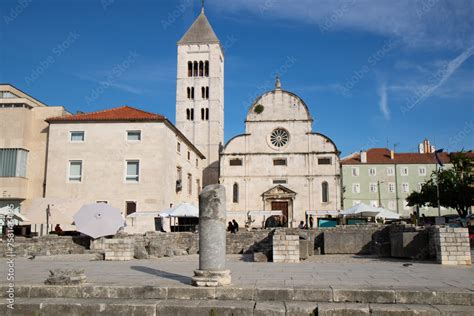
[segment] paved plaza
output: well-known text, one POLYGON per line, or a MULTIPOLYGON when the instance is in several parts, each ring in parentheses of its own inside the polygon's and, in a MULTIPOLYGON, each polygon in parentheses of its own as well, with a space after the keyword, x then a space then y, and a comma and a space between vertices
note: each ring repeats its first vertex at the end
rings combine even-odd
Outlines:
MULTIPOLYGON (((415 262, 389 259, 383 260, 376 258, 345 255, 334 255, 314 256, 303 262, 290 264, 262 263, 248 262, 251 258, 247 256, 229 255, 227 259, 232 275, 232 286, 247 288, 282 288, 305 287, 325 288, 329 287, 362 288, 380 288, 384 289, 399 288, 426 290, 439 290, 474 291, 474 266, 445 266, 429 262, 415 262)), ((60 256, 37 257, 33 260, 25 258, 15 258, 15 285, 30 285, 43 284, 51 269, 84 269, 88 284, 101 285, 149 285, 162 287, 171 286, 189 286, 193 272, 198 266, 198 255, 182 256, 156 259, 123 261, 91 261, 92 255, 64 255, 60 256)), ((0 273, 6 276, 7 262, 3 257, 0 261, 0 273)), ((4 278, 0 280, 1 285, 7 284, 7 280, 4 278)))

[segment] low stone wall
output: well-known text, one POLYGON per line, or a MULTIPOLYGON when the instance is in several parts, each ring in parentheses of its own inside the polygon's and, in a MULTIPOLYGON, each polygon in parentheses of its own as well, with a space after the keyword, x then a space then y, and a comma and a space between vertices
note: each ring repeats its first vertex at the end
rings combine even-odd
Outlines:
POLYGON ((438 263, 448 265, 471 265, 472 263, 469 241, 469 234, 467 228, 455 228, 434 226, 430 229, 434 245, 436 249, 436 259, 438 263))
POLYGON ((299 238, 300 238, 298 234, 292 235, 288 234, 284 231, 277 231, 273 236, 273 253, 272 257, 274 263, 295 263, 299 262, 300 257, 299 238))
MULTIPOLYGON (((68 254, 81 254, 85 252, 85 250, 89 248, 90 244, 91 238, 86 236, 65 236, 50 235, 46 236, 36 237, 31 238, 19 237, 15 237, 15 241, 14 245, 15 249, 15 254, 18 256, 26 256, 37 255, 42 256, 68 254)), ((5 240, 2 240, 0 246, 0 256, 4 257, 6 250, 5 240)))
POLYGON ((349 226, 339 226, 335 228, 325 230, 323 233, 324 247, 321 253, 328 254, 374 254, 374 245, 375 241, 374 236, 385 227, 381 225, 351 225, 349 226))

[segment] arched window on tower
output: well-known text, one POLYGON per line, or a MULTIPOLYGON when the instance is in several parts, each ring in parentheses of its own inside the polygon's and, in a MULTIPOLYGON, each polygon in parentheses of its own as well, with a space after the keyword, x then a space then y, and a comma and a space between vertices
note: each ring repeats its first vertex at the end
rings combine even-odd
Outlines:
POLYGON ((191 97, 191 90, 189 86, 187 89, 187 98, 190 99, 191 97))
POLYGON ((209 120, 209 110, 210 109, 206 108, 205 112, 207 113, 205 113, 206 117, 206 118, 204 119, 209 120))
POLYGON ((201 90, 202 95, 202 99, 205 99, 205 87, 202 87, 201 90))
POLYGON ((208 77, 209 77, 209 61, 205 61, 205 76, 208 77))
POLYGON ((201 108, 201 120, 204 120, 205 118, 205 109, 203 108, 201 108))
POLYGON ((191 61, 189 61, 188 64, 188 77, 192 77, 193 75, 193 66, 191 61))
POLYGON ((202 77, 204 76, 204 64, 201 60, 199 63, 199 76, 202 77))
POLYGON ((193 76, 196 77, 198 76, 198 65, 197 61, 194 61, 193 68, 193 76))
POLYGON ((239 203, 239 187, 237 183, 234 183, 233 188, 233 203, 239 203))
POLYGON ((206 87, 206 99, 209 99, 209 87, 206 87))
POLYGON ((195 100, 194 99, 194 87, 192 87, 191 90, 191 99, 195 100))
POLYGON ((329 195, 328 188, 328 184, 326 181, 322 183, 322 201, 323 203, 327 203, 329 200, 329 198, 328 193, 329 195))
POLYGON ((190 120, 190 109, 186 109, 186 116, 187 120, 190 120))
POLYGON ((190 114, 190 118, 193 122, 194 120, 194 109, 191 109, 190 112, 191 112, 190 114))

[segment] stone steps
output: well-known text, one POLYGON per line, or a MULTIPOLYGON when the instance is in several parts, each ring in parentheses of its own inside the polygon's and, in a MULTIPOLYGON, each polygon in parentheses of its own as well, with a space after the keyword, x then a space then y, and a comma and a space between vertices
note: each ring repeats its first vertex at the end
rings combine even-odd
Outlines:
POLYGON ((347 315, 353 316, 364 315, 396 316, 427 315, 439 316, 458 315, 474 315, 474 309, 470 306, 438 305, 397 304, 329 303, 320 303, 305 301, 261 301, 245 300, 241 301, 235 300, 160 300, 150 299, 146 300, 132 299, 82 299, 60 298, 16 298, 14 310, 9 309, 4 300, 0 304, 0 315, 57 316, 101 315, 156 316, 160 315, 181 316, 198 316, 253 315, 257 316, 270 315, 292 316, 297 315, 338 315, 342 316, 347 315))
MULTIPOLYGON (((31 285, 16 285, 15 290, 15 298, 33 298, 96 299, 173 300, 221 300, 244 301, 272 301, 289 302, 293 301, 304 302, 335 303, 395 304, 457 305, 462 306, 474 306, 474 291, 464 290, 454 290, 400 289, 345 288, 341 287, 313 288, 247 288, 235 287, 201 288, 188 286, 176 287, 142 286, 89 285, 65 286, 31 285)), ((0 286, 0 296, 6 298, 9 289, 5 286, 0 286)))

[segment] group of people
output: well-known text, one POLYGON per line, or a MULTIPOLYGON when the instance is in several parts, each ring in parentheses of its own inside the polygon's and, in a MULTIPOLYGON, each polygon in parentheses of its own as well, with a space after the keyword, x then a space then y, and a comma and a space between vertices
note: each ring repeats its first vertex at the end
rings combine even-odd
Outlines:
POLYGON ((300 225, 299 223, 298 228, 303 229, 312 229, 314 224, 314 221, 312 216, 310 216, 309 219, 309 228, 308 225, 303 222, 305 221, 300 221, 300 225))
POLYGON ((234 233, 234 234, 239 231, 239 226, 235 219, 232 219, 234 220, 228 222, 227 232, 228 230, 230 233, 234 233))

